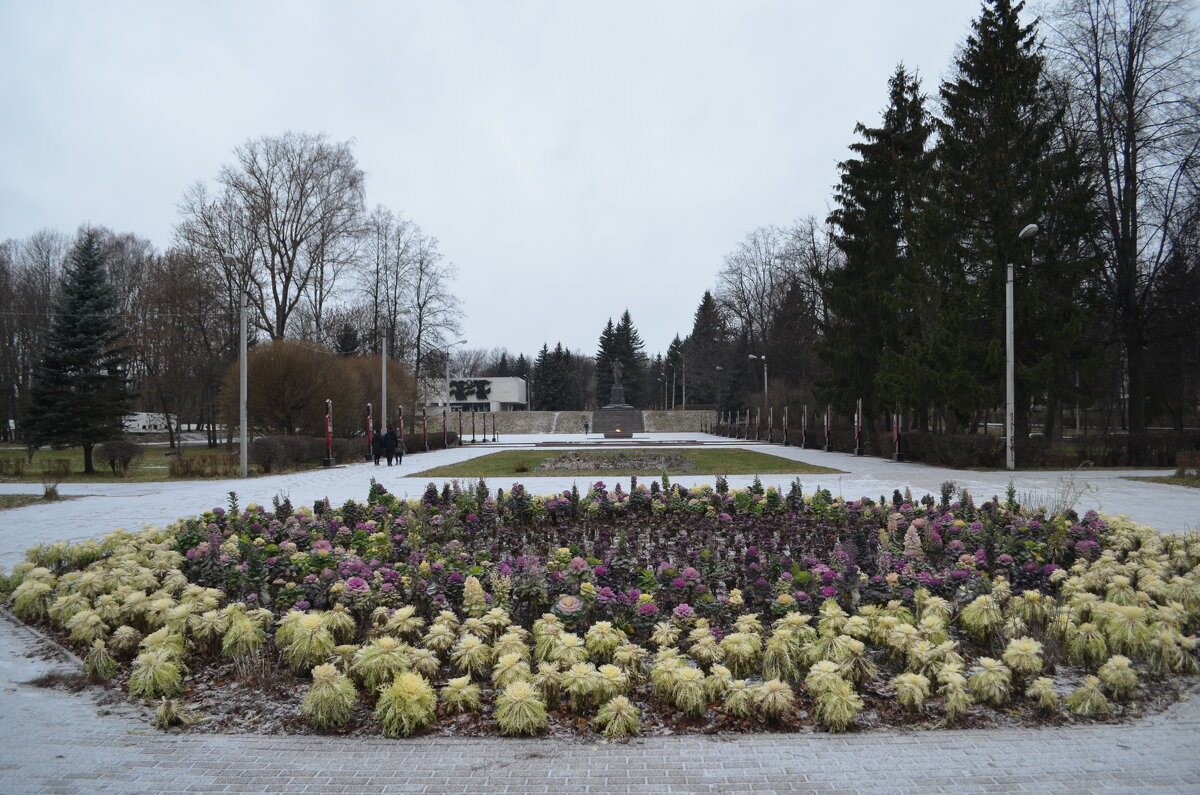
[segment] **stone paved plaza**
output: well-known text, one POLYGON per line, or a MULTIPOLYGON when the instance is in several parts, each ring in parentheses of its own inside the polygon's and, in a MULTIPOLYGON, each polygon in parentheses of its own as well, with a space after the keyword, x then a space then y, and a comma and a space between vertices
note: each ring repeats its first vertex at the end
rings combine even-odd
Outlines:
MULTIPOLYGON (((887 731, 842 735, 820 733, 720 736, 641 737, 627 742, 432 738, 403 739, 161 733, 150 726, 150 711, 95 689, 72 693, 26 684, 45 673, 74 670, 78 664, 7 615, 0 622, 0 792, 610 792, 759 793, 782 792, 1197 792, 1200 782, 1200 691, 1161 714, 1122 725, 1009 730, 887 731)), ((122 526, 134 528, 223 504, 228 490, 237 488, 242 504, 287 493, 298 506, 326 496, 335 502, 364 497, 372 475, 398 495, 417 496, 427 479, 403 477, 421 469, 539 439, 517 437, 498 444, 407 457, 400 469, 355 464, 331 470, 235 482, 61 486, 63 493, 92 495, 64 503, 0 512, 0 565, 12 566, 30 544, 64 538, 77 540, 122 526)), ((1078 506, 1128 515, 1171 533, 1200 526, 1200 492, 1121 479, 1120 472, 1017 473, 1018 494, 1050 500, 1074 486, 1087 486, 1078 506)), ((792 458, 843 470, 847 475, 802 476, 806 492, 820 485, 848 497, 875 496, 908 486, 918 496, 951 478, 982 498, 1005 492, 1007 473, 963 472, 797 449, 746 445, 792 458)), ((546 493, 571 487, 570 478, 524 478, 531 492, 546 493)), ((718 440, 695 433, 671 437, 700 443, 718 440)), ((5 484, 2 492, 29 492, 30 485, 5 484)), ((791 476, 771 476, 763 482, 786 484, 791 476)), ((732 486, 745 485, 751 478, 729 478, 732 486)), ((678 482, 711 482, 711 478, 679 478, 678 482)), ((582 441, 559 435, 551 441, 582 441)))

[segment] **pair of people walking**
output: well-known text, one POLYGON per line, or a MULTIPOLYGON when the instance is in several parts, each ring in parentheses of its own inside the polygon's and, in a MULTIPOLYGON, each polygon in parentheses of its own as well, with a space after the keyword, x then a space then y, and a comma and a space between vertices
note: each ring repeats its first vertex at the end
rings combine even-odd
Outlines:
POLYGON ((402 462, 402 458, 405 451, 403 441, 393 426, 388 425, 386 433, 374 435, 372 451, 375 465, 379 465, 381 457, 386 458, 387 465, 391 466, 394 459, 398 465, 402 462))

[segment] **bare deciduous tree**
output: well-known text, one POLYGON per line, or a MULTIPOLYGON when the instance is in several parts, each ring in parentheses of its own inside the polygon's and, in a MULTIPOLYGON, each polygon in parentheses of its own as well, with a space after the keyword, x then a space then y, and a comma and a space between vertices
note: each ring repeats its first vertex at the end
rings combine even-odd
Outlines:
POLYGON ((289 132, 282 135, 251 140, 235 150, 236 163, 224 166, 217 178, 220 194, 211 198, 202 183, 187 191, 181 208, 184 218, 177 230, 179 240, 203 252, 209 265, 223 276, 228 297, 235 307, 241 290, 249 288, 258 326, 275 340, 285 336, 290 318, 304 300, 318 325, 341 272, 352 257, 361 228, 364 177, 355 160, 349 142, 331 143, 320 135, 289 132), (222 262, 225 254, 239 263, 231 269, 222 262))
POLYGON ((766 339, 768 326, 781 305, 790 275, 785 253, 789 236, 777 226, 765 226, 752 231, 725 259, 724 265, 718 274, 716 296, 721 307, 751 345, 762 345, 766 339))
POLYGON ((1176 0, 1062 0, 1050 15, 1058 64, 1075 99, 1076 117, 1083 125, 1099 185, 1100 212, 1104 218, 1108 261, 1103 285, 1116 316, 1114 321, 1125 359, 1129 429, 1135 433, 1146 430, 1145 348, 1147 343, 1148 305, 1170 249, 1169 241, 1183 219, 1189 185, 1194 185, 1200 165, 1200 70, 1195 27, 1188 15, 1189 4, 1176 0))

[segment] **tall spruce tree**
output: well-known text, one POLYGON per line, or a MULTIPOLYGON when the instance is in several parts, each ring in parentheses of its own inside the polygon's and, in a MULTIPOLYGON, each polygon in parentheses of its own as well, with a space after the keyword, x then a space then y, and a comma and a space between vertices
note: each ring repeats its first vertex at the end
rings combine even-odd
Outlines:
POLYGON ((890 352, 904 352, 915 334, 915 314, 894 297, 917 273, 920 214, 929 198, 933 157, 928 145, 934 125, 926 110, 919 79, 900 64, 888 82, 888 104, 879 127, 856 126, 855 132, 863 139, 850 147, 856 156, 839 164, 841 179, 835 191, 836 208, 828 218, 835 228, 834 242, 844 255, 844 267, 825 272, 822 287, 827 310, 824 340, 818 351, 827 368, 819 393, 830 402, 847 408, 862 398, 866 417, 873 418, 888 411, 900 397, 891 389, 880 390, 878 379, 883 358, 890 352))
POLYGON ((27 439, 34 445, 81 445, 84 453, 84 472, 93 473, 93 447, 98 443, 123 436, 125 416, 130 412, 133 398, 127 383, 128 350, 121 343, 116 297, 107 279, 103 242, 99 234, 91 229, 82 231, 72 251, 65 273, 61 296, 55 311, 45 351, 31 388, 31 401, 26 426, 27 439))
POLYGON ((599 338, 597 353, 595 359, 595 406, 609 405, 613 382, 612 371, 612 365, 615 355, 615 327, 610 317, 599 338))
POLYGON ((693 327, 684 344, 688 370, 689 405, 702 406, 713 406, 717 403, 719 375, 728 369, 727 354, 729 333, 727 324, 712 293, 706 290, 694 314, 693 327))
POLYGON ((631 318, 630 313, 626 308, 614 330, 613 345, 613 356, 620 361, 624 369, 622 381, 625 391, 626 402, 634 406, 642 406, 652 399, 653 389, 645 383, 646 365, 647 358, 644 351, 644 344, 631 318))
POLYGON ((938 285, 942 306, 930 335, 943 343, 929 357, 951 371, 937 374, 938 388, 952 417, 974 431, 986 410, 1005 404, 1005 264, 1017 264, 1015 315, 1017 362, 1017 438, 1028 435, 1030 400, 1036 397, 1053 404, 1070 394, 1070 370, 1085 336, 1088 319, 1086 302, 1078 300, 1096 273, 1098 261, 1081 243, 1095 233, 1095 216, 1087 209, 1092 191, 1077 148, 1066 134, 1061 103, 1049 86, 1034 24, 1021 25, 1022 2, 987 0, 956 63, 953 76, 941 86, 942 115, 936 152, 939 186, 927 224, 929 245, 924 252, 931 284, 938 285), (1043 232, 1031 241, 1018 241, 1018 232, 1028 223, 1037 223, 1043 232))

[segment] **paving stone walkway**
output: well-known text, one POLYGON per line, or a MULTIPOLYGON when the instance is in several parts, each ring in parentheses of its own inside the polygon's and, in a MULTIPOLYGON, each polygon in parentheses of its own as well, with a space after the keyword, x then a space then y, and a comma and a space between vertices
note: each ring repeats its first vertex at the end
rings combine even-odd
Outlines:
MULTIPOLYGON (((76 694, 27 684, 46 673, 77 671, 77 662, 10 617, 0 615, 0 793, 185 792, 641 793, 904 792, 1200 792, 1200 691, 1161 714, 1122 725, 1007 730, 884 731, 865 734, 766 734, 717 737, 652 737, 617 743, 546 740, 423 738, 404 740, 164 733, 150 726, 151 712, 91 688, 76 694)), ((15 510, 0 518, 0 556, 8 566, 31 540, 15 510)), ((117 514, 137 504, 139 497, 113 489, 104 498, 117 514)), ((62 527, 48 521, 35 540, 61 538, 62 527)), ((100 513, 102 526, 90 525, 91 535, 113 527, 100 513)), ((918 480, 935 481, 942 474, 931 471, 918 480)), ((197 508, 174 501, 179 512, 197 508)), ((1185 519, 1193 527, 1199 510, 1185 519)), ((316 489, 304 481, 305 496, 316 489)))

